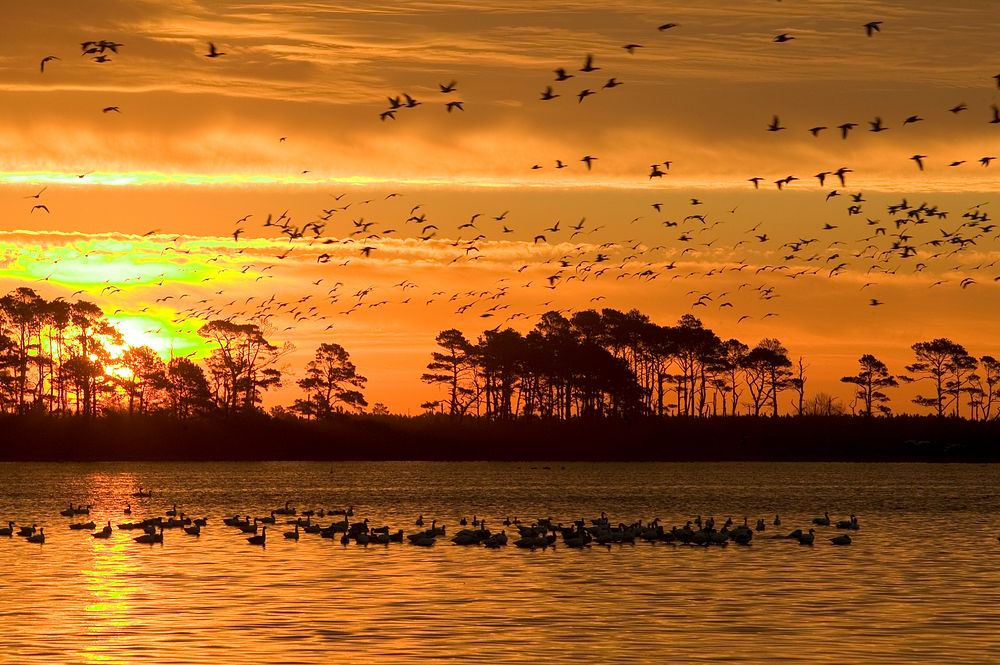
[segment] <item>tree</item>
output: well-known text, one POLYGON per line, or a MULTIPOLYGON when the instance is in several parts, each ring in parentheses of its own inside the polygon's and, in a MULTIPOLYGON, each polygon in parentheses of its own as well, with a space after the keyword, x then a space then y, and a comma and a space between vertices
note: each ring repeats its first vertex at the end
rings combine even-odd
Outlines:
POLYGON ((160 357, 148 346, 127 348, 122 355, 121 362, 125 372, 121 382, 127 396, 129 414, 137 413, 142 414, 146 412, 148 404, 152 399, 158 389, 162 390, 165 382, 166 365, 160 357))
POLYGON ((360 410, 368 405, 361 391, 368 380, 357 373, 356 367, 350 360, 349 354, 341 345, 333 343, 323 343, 317 349, 314 359, 307 364, 306 377, 297 381, 297 385, 307 392, 307 399, 296 401, 292 409, 305 416, 319 419, 328 418, 334 413, 342 411, 344 407, 360 410))
MULTIPOLYGON (((963 390, 968 387, 964 383, 969 365, 969 355, 963 346, 945 338, 939 338, 929 341, 916 343, 911 347, 916 357, 916 362, 906 366, 907 372, 917 376, 904 376, 899 378, 907 382, 930 381, 934 388, 934 394, 930 396, 917 395, 912 401, 918 405, 935 409, 937 417, 943 417, 947 408, 950 404, 950 398, 958 398, 963 390)), ((956 416, 959 408, 956 403, 956 416)))
POLYGON ((787 351, 777 339, 768 338, 763 340, 752 350, 747 355, 743 362, 743 366, 753 407, 753 415, 758 416, 766 405, 770 403, 773 417, 778 415, 778 394, 789 386, 791 361, 788 357, 787 351))
POLYGON ((857 386, 855 396, 864 406, 862 413, 865 417, 872 417, 873 411, 877 410, 886 415, 891 411, 886 405, 890 399, 883 391, 884 389, 898 387, 898 381, 889 372, 886 365, 874 356, 870 354, 864 354, 859 359, 859 370, 856 375, 841 377, 840 381, 857 386))
POLYGON ((987 355, 980 358, 981 367, 983 371, 983 375, 979 377, 977 382, 978 408, 982 420, 988 420, 994 417, 993 411, 994 401, 1000 397, 1000 361, 991 356, 987 355))
POLYGON ((180 419, 185 419, 206 413, 212 409, 211 390, 203 369, 188 358, 181 357, 170 359, 164 379, 164 387, 173 417, 180 419))
POLYGON ((255 410, 262 398, 261 391, 280 385, 281 378, 280 371, 274 367, 282 355, 292 349, 288 344, 280 349, 268 341, 260 327, 253 323, 239 324, 224 320, 213 320, 201 327, 197 334, 216 343, 217 347, 207 362, 215 384, 215 397, 221 408, 228 412, 255 410))
POLYGON ((472 345, 458 329, 449 329, 440 332, 434 340, 442 350, 432 352, 432 360, 427 366, 428 372, 421 376, 422 382, 444 386, 448 392, 448 397, 441 401, 447 406, 449 416, 458 417, 464 415, 475 398, 475 391, 470 385, 474 381, 475 367, 471 356, 472 345))

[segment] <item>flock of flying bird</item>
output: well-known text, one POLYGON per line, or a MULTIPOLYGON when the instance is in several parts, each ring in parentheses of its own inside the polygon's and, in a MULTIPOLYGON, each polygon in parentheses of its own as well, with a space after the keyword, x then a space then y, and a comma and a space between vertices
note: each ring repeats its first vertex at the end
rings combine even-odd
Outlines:
MULTIPOLYGON (((333 329, 332 317, 392 305, 447 303, 456 313, 496 319, 496 328, 555 309, 553 297, 536 304, 534 311, 511 304, 517 289, 561 289, 572 283, 633 281, 642 284, 692 279, 702 286, 688 291, 692 307, 730 311, 735 322, 779 316, 767 302, 781 297, 780 283, 798 279, 832 279, 853 270, 866 276, 861 291, 878 288, 891 274, 928 272, 928 289, 953 283, 964 290, 985 280, 1000 281, 999 263, 972 252, 1000 239, 985 202, 954 211, 929 202, 914 203, 904 196, 880 208, 870 207, 865 192, 847 190, 856 170, 839 164, 818 171, 814 177, 827 204, 846 201, 837 218, 815 225, 804 224, 789 236, 758 223, 742 230, 742 238, 728 245, 720 238, 737 224, 736 209, 720 210, 695 197, 683 202, 646 201, 644 214, 616 222, 603 235, 596 235, 610 224, 553 221, 525 227, 513 212, 476 212, 452 230, 422 204, 409 205, 401 192, 355 201, 342 194, 298 224, 288 212, 267 215, 257 234, 274 234, 270 242, 245 237, 252 213, 235 220, 230 251, 206 260, 220 264, 216 275, 236 271, 257 282, 267 281, 294 252, 299 262, 345 268, 354 261, 417 252, 422 243, 435 249, 442 265, 488 264, 501 271, 504 259, 493 260, 490 253, 508 239, 522 237, 520 253, 529 258, 487 288, 426 291, 408 278, 391 285, 351 282, 350 271, 310 281, 316 289, 292 299, 264 293, 225 301, 223 289, 208 295, 201 284, 184 293, 173 290, 139 311, 176 304, 174 325, 182 327, 215 318, 269 322, 278 333, 298 329, 307 321, 333 329), (635 229, 634 237, 604 240, 612 230, 635 229), (730 277, 720 288, 705 288, 711 278, 730 277), (654 233, 665 234, 656 244, 643 240, 654 233)), ((574 95, 578 105, 594 94, 624 85, 618 75, 606 78, 596 56, 589 53, 576 73, 559 66, 538 99, 543 103, 574 95), (575 78, 587 86, 572 95, 556 88, 575 78)), ((109 63, 125 45, 104 39, 81 42, 81 53, 98 63, 109 63)), ((388 97, 389 108, 378 113, 383 122, 413 111, 424 103, 405 92, 388 97)), ((199 252, 186 245, 191 237, 169 237, 154 229, 142 235, 164 243, 161 254, 199 252)), ((437 85, 447 111, 465 111, 455 80, 437 85)), ((870 132, 902 131, 926 119, 911 114, 895 128, 877 116, 867 124, 870 132)), ((666 159, 650 165, 648 179, 664 179, 675 162, 666 159)), ((804 178, 789 174, 772 182, 782 193, 804 178)), ((860 122, 849 121, 836 125, 841 140, 848 140, 860 122)), ((162 287, 165 276, 136 275, 135 283, 162 287)), ((881 32, 882 21, 871 21, 862 26, 869 39, 881 32)), ((788 130, 775 114, 766 130, 775 134, 788 130)), ((100 295, 115 295, 128 279, 104 286, 100 295)), ((922 172, 931 158, 918 152, 910 158, 922 172)), ((806 128, 817 140, 832 128, 819 124, 806 128)), ((578 160, 591 172, 599 158, 586 153, 578 160)), ((214 59, 227 55, 210 42, 204 57, 214 59)), ((947 110, 955 117, 969 110, 964 101, 947 110)), ((981 168, 989 168, 996 155, 976 156, 981 168)), ((756 175, 747 179, 756 190, 769 178, 756 175)), ((772 40, 785 45, 796 36, 783 32, 772 40)), ((621 47, 630 55, 645 47, 631 42, 621 47)), ((1000 126, 1000 109, 993 103, 991 124, 1000 126)), ((872 297, 858 299, 874 307, 886 302, 872 297)), ((40 63, 42 73, 57 56, 47 55, 40 63)), ((660 33, 680 29, 674 22, 658 27, 660 33)), ((945 161, 956 169, 971 158, 945 161)), ((41 201, 29 211, 51 212, 41 201)), ((119 106, 104 106, 103 113, 121 113, 119 106)), ((46 188, 27 198, 39 201, 46 188)), ((607 296, 591 296, 590 307, 607 296)), ((570 165, 558 159, 556 170, 570 165)), ((1000 90, 1000 73, 993 77, 1000 90)))

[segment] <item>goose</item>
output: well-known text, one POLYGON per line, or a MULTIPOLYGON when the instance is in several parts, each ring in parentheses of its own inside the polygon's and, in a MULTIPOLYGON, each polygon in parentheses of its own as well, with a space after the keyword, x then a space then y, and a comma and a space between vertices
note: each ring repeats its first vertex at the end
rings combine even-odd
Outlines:
POLYGON ((105 539, 110 538, 113 532, 110 521, 108 521, 105 527, 101 530, 92 534, 91 533, 92 537, 101 539, 105 539))
POLYGON ((13 535, 14 528, 14 522, 10 521, 9 520, 7 528, 0 528, 0 536, 7 536, 9 537, 13 535))
POLYGON ((798 539, 800 545, 813 545, 814 539, 814 529, 810 528, 808 532, 800 535, 798 539))
POLYGON ((38 543, 40 544, 45 542, 44 529, 45 528, 41 528, 37 534, 32 535, 28 537, 28 543, 38 543))
POLYGON ((133 493, 132 496, 134 498, 152 498, 152 490, 146 491, 148 492, 144 492, 141 486, 137 492, 133 493))
POLYGON ((347 545, 348 545, 350 541, 350 535, 346 531, 340 539, 341 544, 346 546, 347 545))
POLYGON ((422 513, 417 519, 414 524, 419 527, 423 527, 424 523, 424 521, 422 515, 422 513))
POLYGON ((851 545, 852 541, 851 537, 847 534, 843 534, 829 539, 832 544, 837 545, 851 545))
POLYGON ((165 515, 169 517, 176 517, 178 514, 176 504, 174 504, 171 510, 165 512, 165 515))
POLYGON ((275 524, 276 522, 275 511, 271 511, 270 515, 266 517, 258 518, 258 521, 265 524, 275 524))
POLYGON ((756 526, 756 531, 763 532, 765 529, 765 522, 763 518, 759 518, 757 521, 756 526))
POLYGON ((203 527, 207 525, 207 522, 208 518, 206 517, 202 517, 204 518, 199 518, 194 520, 195 527, 196 526, 203 527))
POLYGON ((91 504, 87 504, 87 506, 85 507, 81 505, 73 509, 74 515, 80 515, 82 514, 89 515, 91 507, 91 504))
POLYGON ((188 535, 196 536, 200 536, 201 526, 202 525, 196 524, 192 526, 184 527, 184 532, 188 535))
POLYGON ((772 524, 775 526, 779 526, 781 525, 781 521, 780 516, 776 514, 772 524))
POLYGON ((296 509, 290 506, 290 501, 286 501, 286 502, 283 508, 275 509, 274 513, 281 515, 296 515, 296 509))
POLYGON ((127 504, 123 511, 124 516, 125 515, 131 515, 132 511, 130 505, 131 504, 127 504))
POLYGON ((96 528, 96 524, 92 521, 85 523, 77 523, 71 524, 69 528, 73 530, 91 530, 96 528))
POLYGON ((824 513, 824 517, 817 517, 813 518, 812 523, 816 525, 823 526, 830 526, 831 521, 828 513, 824 513))
POLYGON ((294 531, 289 531, 284 533, 284 538, 293 540, 298 541, 299 539, 299 525, 296 523, 294 531))
POLYGON ((355 536, 355 540, 356 544, 366 546, 370 543, 370 537, 368 533, 364 532, 360 532, 355 536))
POLYGON ((849 520, 841 520, 836 523, 836 528, 841 529, 845 529, 858 530, 859 526, 858 521, 856 515, 851 514, 849 520))
POLYGON ((260 545, 262 546, 266 544, 266 525, 262 529, 261 534, 252 536, 247 538, 248 543, 254 545, 260 545))
POLYGON ((140 536, 133 538, 134 542, 145 544, 163 543, 163 529, 161 526, 158 534, 154 530, 150 530, 140 536))
POLYGON ((417 537, 410 540, 411 544, 418 546, 427 547, 434 545, 435 541, 435 537, 424 533, 420 534, 417 534, 417 537))
POLYGON ((68 508, 61 511, 60 515, 68 517, 72 517, 75 513, 74 511, 74 507, 72 503, 70 503, 68 508))

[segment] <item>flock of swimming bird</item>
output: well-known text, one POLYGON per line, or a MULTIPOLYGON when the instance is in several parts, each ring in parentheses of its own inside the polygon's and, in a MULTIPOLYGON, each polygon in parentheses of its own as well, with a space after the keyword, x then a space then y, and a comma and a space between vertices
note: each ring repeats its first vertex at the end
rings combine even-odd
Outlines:
MULTIPOLYGON (((462 546, 479 546, 494 549, 510 544, 519 549, 544 549, 556 546, 557 542, 568 548, 632 544, 639 542, 700 546, 750 545, 755 535, 767 531, 766 519, 760 517, 752 526, 746 516, 740 525, 729 518, 718 528, 713 517, 703 519, 700 515, 681 526, 664 527, 658 517, 646 522, 614 523, 603 511, 598 518, 582 518, 565 525, 547 517, 526 523, 517 517, 498 520, 499 531, 488 528, 486 518, 462 517, 458 522, 460 529, 449 538, 451 543, 462 546)), ((249 545, 266 546, 269 528, 282 533, 281 539, 298 541, 303 534, 337 540, 346 546, 352 543, 363 546, 402 543, 423 547, 435 545, 439 539, 448 539, 447 527, 435 519, 427 520, 421 514, 414 522, 419 531, 408 534, 387 525, 373 526, 367 518, 355 520, 353 506, 343 509, 298 511, 289 501, 263 516, 234 515, 222 519, 223 524, 243 536, 249 545), (324 518, 332 520, 324 526, 321 522, 324 518)), ((165 531, 176 530, 188 536, 199 537, 210 521, 207 517, 193 518, 174 505, 162 514, 117 524, 117 530, 142 532, 132 539, 139 544, 163 544, 165 531)), ((844 532, 826 539, 834 545, 849 545, 853 542, 849 532, 861 529, 856 514, 839 521, 826 514, 812 519, 812 526, 770 536, 774 539, 795 541, 802 545, 814 545, 817 527, 833 527, 844 532)), ((0 532, 0 536, 20 536, 30 543, 43 544, 46 540, 44 529, 36 524, 18 526, 11 520, 0 532)), ((110 539, 115 531, 110 520, 100 529, 93 520, 69 523, 69 530, 89 532, 94 539, 110 539)), ((70 505, 59 514, 70 519, 90 515, 93 505, 70 505)), ((133 498, 152 498, 152 492, 140 489, 133 498)), ((770 524, 777 529, 783 522, 776 514, 770 524)), ((132 509, 129 503, 122 514, 131 517, 132 509)))
MULTIPOLYGON (((241 273, 259 283, 274 277, 273 271, 294 253, 301 263, 347 267, 354 257, 397 257, 419 241, 435 247, 441 265, 488 263, 504 239, 524 236, 522 251, 532 258, 488 288, 431 291, 406 278, 393 285, 342 281, 353 277, 313 279, 314 290, 294 299, 267 293, 225 301, 223 290, 208 295, 199 283, 186 292, 180 283, 139 312, 174 304, 180 333, 194 333, 199 322, 215 318, 267 322, 278 333, 299 329, 305 322, 332 330, 334 315, 345 316, 390 305, 444 304, 460 315, 474 314, 502 326, 553 309, 553 299, 537 303, 537 312, 510 304, 517 289, 558 289, 573 283, 628 280, 644 285, 655 281, 698 280, 699 287, 688 291, 692 310, 700 307, 731 316, 735 323, 781 315, 770 301, 782 296, 778 282, 800 279, 830 280, 851 271, 866 276, 858 303, 875 307, 887 304, 877 288, 898 274, 916 275, 931 289, 953 284, 964 291, 985 279, 999 282, 998 261, 982 258, 983 245, 1000 239, 985 202, 955 212, 930 202, 915 203, 904 197, 879 209, 869 209, 864 191, 847 191, 848 176, 862 170, 840 165, 822 167, 814 177, 826 202, 845 200, 844 221, 829 220, 811 227, 808 222, 788 234, 756 224, 743 229, 743 237, 729 246, 720 241, 721 229, 734 227, 737 207, 721 213, 696 197, 681 205, 652 200, 643 203, 646 213, 613 225, 636 233, 599 243, 594 235, 609 224, 551 222, 540 228, 516 227, 515 213, 475 211, 451 232, 420 203, 399 205, 402 193, 392 192, 381 199, 352 200, 343 192, 305 222, 296 223, 288 212, 267 215, 259 231, 275 234, 270 244, 240 242, 254 213, 240 216, 232 231, 233 245, 207 262, 219 262, 217 276, 241 273), (707 280, 740 274, 738 286, 709 287, 707 280), (669 234, 656 244, 642 240, 657 229, 669 234), (365 220, 372 213, 390 222, 365 220), (275 255, 279 241, 288 243, 275 255)), ((619 73, 605 80, 599 55, 585 54, 577 72, 560 66, 538 99, 543 103, 574 95, 579 106, 596 92, 618 88, 629 78, 619 73), (556 88, 574 80, 588 86, 571 95, 556 88)), ((115 60, 125 45, 104 39, 81 42, 81 54, 101 64, 115 60)), ((200 252, 194 238, 165 236, 157 228, 143 235, 165 243, 160 254, 200 252)), ((933 121, 931 113, 909 115, 895 127, 876 115, 867 129, 875 136, 933 121)), ((388 96, 389 108, 378 114, 384 122, 424 104, 408 92, 388 96)), ((806 130, 818 140, 834 126, 841 140, 849 140, 862 122, 856 118, 842 122, 810 125, 806 130)), ((100 296, 118 294, 130 280, 145 286, 162 286, 166 277, 143 274, 105 284, 100 296)), ((458 84, 454 81, 436 84, 446 111, 466 111, 465 101, 456 99, 458 84)), ((805 178, 790 174, 774 179, 758 175, 747 178, 755 190, 769 180, 783 193, 805 178)), ((952 170, 974 160, 987 169, 997 156, 986 154, 943 160, 952 170)), ((648 179, 663 179, 678 165, 672 159, 661 159, 649 167, 648 179)), ((859 37, 876 39, 886 26, 882 20, 859 24, 859 37)), ((770 39, 781 49, 795 48, 796 35, 784 32, 770 39)), ((954 118, 971 114, 965 101, 941 111, 954 118)), ((789 133, 776 113, 765 129, 772 133, 789 133)), ((918 151, 910 158, 922 173, 932 159, 918 151)), ((659 34, 675 34, 686 29, 671 22, 658 25, 659 34)), ((591 172, 600 158, 586 153, 578 160, 591 172)), ((204 57, 214 60, 226 55, 210 42, 204 57)), ((989 124, 1000 127, 1000 108, 992 103, 989 124)), ((630 55, 646 47, 634 42, 621 46, 630 55)), ((41 72, 58 57, 49 54, 41 60, 41 72)), ((571 160, 556 159, 555 169, 567 168, 571 160)), ((121 112, 120 106, 104 106, 104 113, 121 112)), ((605 295, 594 295, 589 303, 604 301, 605 295)), ((50 212, 44 202, 31 209, 50 212)), ((26 198, 38 200, 44 190, 26 198)))

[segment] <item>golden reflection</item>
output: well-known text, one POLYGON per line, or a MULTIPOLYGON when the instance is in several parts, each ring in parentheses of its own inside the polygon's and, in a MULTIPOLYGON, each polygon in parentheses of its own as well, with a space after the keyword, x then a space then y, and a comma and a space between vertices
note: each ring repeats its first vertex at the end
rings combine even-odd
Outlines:
POLYGON ((121 511, 136 488, 136 477, 131 473, 117 474, 93 473, 86 479, 90 500, 96 506, 91 518, 100 526, 110 521, 115 530, 109 540, 85 536, 90 540, 87 559, 81 571, 87 594, 81 601, 84 611, 88 638, 77 654, 79 661, 89 663, 127 663, 119 654, 123 651, 131 629, 137 622, 131 600, 139 588, 134 583, 139 567, 134 550, 130 551, 128 533, 115 528, 122 515, 121 511))

